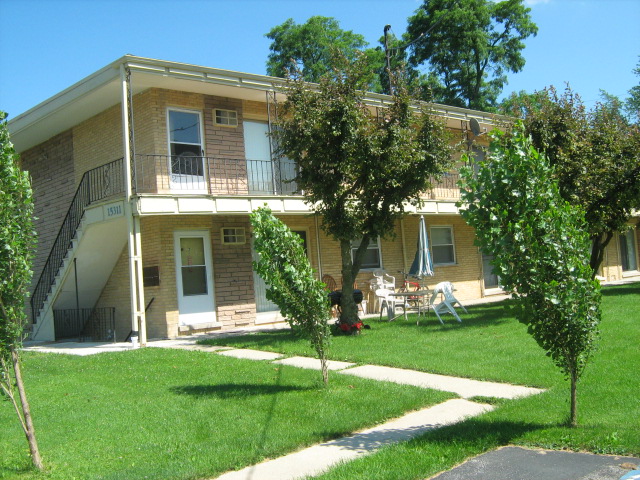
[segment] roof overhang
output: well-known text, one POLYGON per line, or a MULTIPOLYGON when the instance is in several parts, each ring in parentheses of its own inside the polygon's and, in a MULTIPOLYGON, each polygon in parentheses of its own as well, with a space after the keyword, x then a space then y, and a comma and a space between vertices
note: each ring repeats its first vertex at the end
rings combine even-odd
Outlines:
MULTIPOLYGON (((11 138, 17 152, 23 152, 121 102, 123 97, 122 88, 121 65, 131 70, 131 88, 134 95, 150 88, 160 88, 248 100, 266 101, 266 92, 277 91, 283 84, 283 79, 262 75, 251 74, 126 55, 94 73, 8 122, 11 138)), ((433 108, 435 113, 446 118, 450 126, 456 127, 456 123, 474 118, 484 125, 495 125, 492 115, 482 112, 435 104, 433 108)), ((388 106, 391 102, 391 96, 368 92, 365 101, 370 106, 388 106)))

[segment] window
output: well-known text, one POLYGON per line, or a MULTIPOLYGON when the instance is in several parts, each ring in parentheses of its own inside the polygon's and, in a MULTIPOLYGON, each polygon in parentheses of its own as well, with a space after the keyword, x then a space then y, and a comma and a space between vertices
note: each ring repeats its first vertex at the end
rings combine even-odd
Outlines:
POLYGON ((237 127, 238 123, 237 117, 237 113, 236 111, 220 109, 214 109, 215 124, 217 125, 233 127, 237 127))
MULTIPOLYGON (((374 239, 370 241, 366 251, 363 258, 361 268, 364 269, 372 269, 381 268, 382 263, 380 254, 379 239, 374 239)), ((352 261, 356 253, 357 248, 361 245, 361 238, 352 242, 352 261)))
POLYGON ((448 226, 432 226, 430 230, 431 249, 433 264, 436 265, 448 265, 455 264, 455 251, 453 237, 453 228, 448 226))
POLYGON ((246 244, 245 228, 231 227, 233 228, 222 228, 221 234, 222 240, 222 244, 246 244))
POLYGON ((620 235, 620 249, 622 268, 623 272, 630 271, 634 271, 638 269, 635 240, 635 228, 620 235))
POLYGON ((168 117, 169 143, 169 151, 171 158, 171 175, 177 175, 178 180, 182 176, 203 176, 203 150, 201 138, 201 130, 200 113, 187 111, 175 110, 168 110, 168 117))

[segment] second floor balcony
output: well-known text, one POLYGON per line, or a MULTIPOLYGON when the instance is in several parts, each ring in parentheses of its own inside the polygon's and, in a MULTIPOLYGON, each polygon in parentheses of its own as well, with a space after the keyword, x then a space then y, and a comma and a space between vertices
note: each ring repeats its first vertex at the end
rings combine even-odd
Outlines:
MULTIPOLYGON (((195 156, 144 155, 135 154, 132 167, 134 192, 138 194, 194 194, 220 196, 262 196, 269 195, 280 196, 301 195, 295 180, 296 174, 296 163, 286 158, 278 160, 258 160, 234 158, 195 156)), ((459 200, 460 193, 457 183, 459 175, 456 171, 444 175, 437 181, 433 182, 433 188, 422 196, 426 200, 459 200)))
POLYGON ((187 193, 209 195, 299 195, 295 181, 296 172, 295 163, 287 159, 273 161, 230 158, 194 156, 144 155, 136 154, 133 161, 134 191, 139 194, 166 194, 187 193))

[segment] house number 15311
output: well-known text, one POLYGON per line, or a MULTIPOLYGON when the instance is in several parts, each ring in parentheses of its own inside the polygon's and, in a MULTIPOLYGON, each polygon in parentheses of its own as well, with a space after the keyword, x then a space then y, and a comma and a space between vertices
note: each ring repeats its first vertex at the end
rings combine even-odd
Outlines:
POLYGON ((122 206, 118 204, 119 205, 116 205, 110 206, 106 208, 107 212, 107 217, 121 216, 123 214, 122 210, 122 206))

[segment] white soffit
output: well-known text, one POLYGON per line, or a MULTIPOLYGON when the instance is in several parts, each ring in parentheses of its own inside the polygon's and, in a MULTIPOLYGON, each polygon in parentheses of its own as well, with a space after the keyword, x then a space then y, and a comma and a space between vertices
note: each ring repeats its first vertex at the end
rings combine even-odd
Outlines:
MULTIPOLYGON (((261 75, 244 73, 132 56, 127 55, 82 80, 65 90, 9 121, 11 137, 17 151, 22 152, 70 128, 120 102, 122 93, 120 66, 125 65, 131 69, 131 83, 134 95, 152 87, 265 102, 267 91, 272 91, 282 84, 282 79, 261 75)), ((474 118, 484 125, 493 125, 493 117, 489 114, 456 107, 433 105, 434 112, 449 119, 450 127, 460 128, 457 122, 474 118)), ((372 106, 387 106, 391 99, 388 95, 368 93, 365 102, 372 106)))

